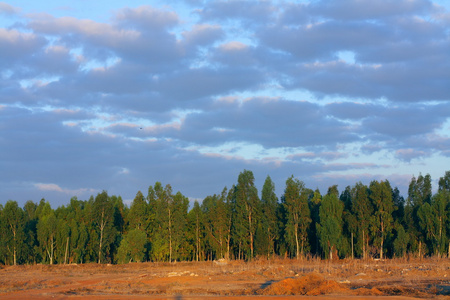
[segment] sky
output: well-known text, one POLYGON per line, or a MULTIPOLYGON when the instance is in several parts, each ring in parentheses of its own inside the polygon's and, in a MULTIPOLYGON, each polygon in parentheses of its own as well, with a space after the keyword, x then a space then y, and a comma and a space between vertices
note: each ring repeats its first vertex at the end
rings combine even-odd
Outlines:
POLYGON ((306 187, 326 193, 328 187, 337 184, 340 192, 360 181, 368 185, 373 180, 387 180, 405 196, 412 176, 430 174, 436 191, 438 179, 450 168, 450 7, 447 1, 408 0, 214 1, 191 0, 179 1, 46 0, 42 1, 15 0, 0 3, 0 205, 11 199, 22 205, 28 200, 38 202, 44 197, 54 207, 68 204, 72 196, 85 201, 105 189, 111 195, 120 195, 128 204, 140 189, 146 196, 148 187, 158 181, 194 200, 201 200, 237 183, 239 172, 252 170, 259 193, 267 176, 274 180, 277 196, 283 195, 286 180, 292 175, 305 183, 306 187))

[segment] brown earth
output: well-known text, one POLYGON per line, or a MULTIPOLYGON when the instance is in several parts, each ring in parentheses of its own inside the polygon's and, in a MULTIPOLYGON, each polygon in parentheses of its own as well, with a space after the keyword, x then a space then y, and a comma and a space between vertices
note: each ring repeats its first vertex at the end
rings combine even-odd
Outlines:
POLYGON ((234 261, 158 263, 135 263, 119 265, 101 265, 95 264, 0 266, 0 299, 147 299, 207 299, 211 298, 250 299, 294 298, 299 299, 398 299, 428 298, 450 299, 450 259, 438 259, 430 258, 419 260, 349 260, 327 261, 312 259, 289 260, 273 259, 257 259, 251 262, 234 261))

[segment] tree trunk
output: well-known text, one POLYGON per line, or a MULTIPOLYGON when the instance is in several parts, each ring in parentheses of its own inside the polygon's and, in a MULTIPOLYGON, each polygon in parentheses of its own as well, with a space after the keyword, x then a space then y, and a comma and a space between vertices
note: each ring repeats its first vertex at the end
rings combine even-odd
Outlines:
POLYGON ((254 259, 253 258, 254 249, 253 246, 254 248, 253 242, 253 238, 252 221, 252 215, 250 211, 249 215, 248 220, 249 218, 249 225, 250 241, 250 245, 251 255, 250 260, 254 259))
POLYGON ((68 247, 69 245, 69 237, 67 237, 66 249, 65 254, 64 264, 68 263, 67 262, 68 247))
POLYGON ((353 260, 354 258, 354 246, 353 235, 353 231, 351 234, 351 256, 353 260))
POLYGON ((294 227, 295 232, 296 248, 296 258, 299 259, 299 247, 298 232, 298 226, 297 223, 294 227))
POLYGON ((419 260, 421 257, 421 247, 422 249, 421 245, 421 241, 419 241, 419 260))
POLYGON ((383 259, 383 244, 384 242, 382 237, 381 241, 380 252, 380 259, 383 259))
POLYGON ((171 211, 170 209, 168 210, 169 216, 169 262, 172 262, 172 239, 171 216, 171 211))
POLYGON ((50 263, 52 266, 53 262, 54 248, 54 242, 52 237, 51 242, 51 252, 50 263))
POLYGON ((100 236, 99 247, 98 260, 98 264, 102 263, 101 262, 101 253, 103 238, 103 233, 105 225, 104 214, 104 210, 102 210, 100 226, 100 236))
POLYGON ((384 236, 384 224, 382 220, 381 223, 381 235, 380 252, 380 259, 383 259, 383 252, 384 236))
POLYGON ((16 251, 16 232, 17 231, 13 230, 14 243, 13 252, 13 262, 15 266, 17 262, 16 256, 17 258, 16 251))
POLYGON ((199 259, 200 246, 199 235, 199 222, 198 215, 197 213, 197 217, 196 220, 197 218, 196 231, 196 241, 197 239, 196 247, 197 245, 196 254, 196 260, 198 263, 199 259))
POLYGON ((363 258, 365 261, 366 257, 366 249, 365 245, 366 247, 365 242, 365 231, 363 228, 362 232, 363 244, 363 258))

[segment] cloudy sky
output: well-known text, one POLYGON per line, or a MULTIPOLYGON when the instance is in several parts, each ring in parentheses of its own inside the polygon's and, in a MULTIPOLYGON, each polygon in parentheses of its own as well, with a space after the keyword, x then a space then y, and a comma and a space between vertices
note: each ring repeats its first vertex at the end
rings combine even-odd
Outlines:
POLYGON ((239 173, 245 169, 253 171, 259 192, 267 175, 274 180, 279 197, 283 192, 286 179, 292 174, 312 189, 319 188, 324 194, 329 186, 337 183, 340 190, 359 181, 369 185, 371 180, 387 179, 406 196, 408 183, 413 175, 430 173, 434 184, 450 167, 450 8, 446 1, 408 0, 226 1, 179 0, 175 1, 47 0, 15 0, 0 3, 0 204, 12 199, 22 205, 28 200, 48 199, 53 206, 67 204, 73 195, 83 200, 104 190, 130 201, 140 189, 146 194, 149 185, 159 181, 193 199, 202 199, 236 183, 239 173))

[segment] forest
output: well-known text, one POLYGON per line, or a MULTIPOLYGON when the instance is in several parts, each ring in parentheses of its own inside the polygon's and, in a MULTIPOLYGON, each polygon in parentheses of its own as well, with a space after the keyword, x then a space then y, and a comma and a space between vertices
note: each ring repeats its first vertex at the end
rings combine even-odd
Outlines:
POLYGON ((320 191, 307 188, 303 182, 293 176, 286 180, 284 192, 278 200, 273 182, 268 175, 259 194, 252 171, 244 170, 238 176, 237 183, 190 206, 188 198, 181 193, 172 191, 170 184, 164 185, 158 182, 148 188, 146 196, 140 190, 128 208, 120 196, 108 195, 106 190, 84 201, 73 197, 68 204, 54 209, 44 198, 38 203, 27 201, 22 209, 13 199, 0 206, 0 264, 11 265, 21 264, 116 263, 151 261, 163 262, 229 259, 251 260, 256 257, 268 257, 277 256, 293 258, 318 257, 325 259, 350 258, 386 258, 397 257, 450 256, 450 170, 439 179, 437 191, 433 194, 430 174, 411 178, 406 199, 400 195, 398 188, 391 186, 388 180, 372 180, 368 186, 359 182, 339 192, 337 185, 330 186, 326 194, 321 195, 320 191))

